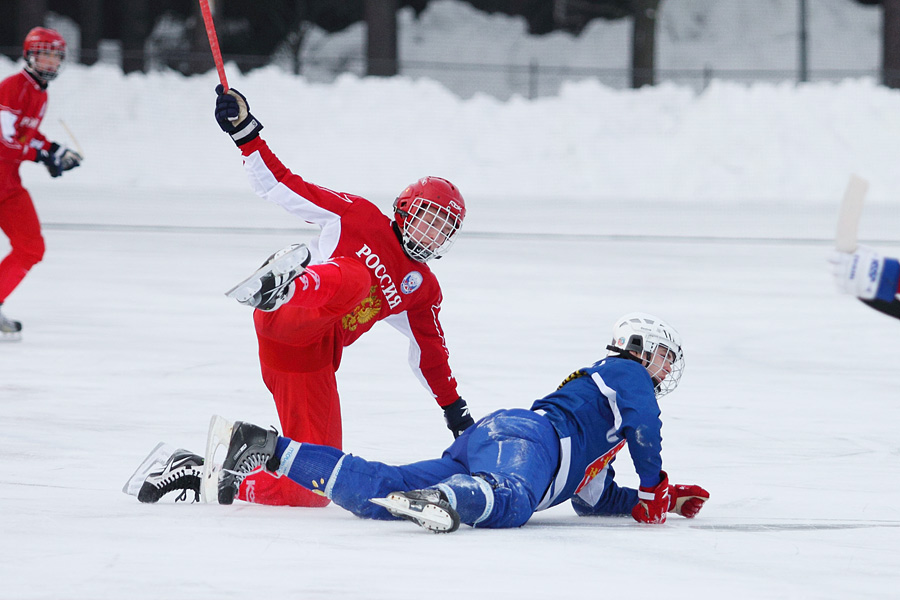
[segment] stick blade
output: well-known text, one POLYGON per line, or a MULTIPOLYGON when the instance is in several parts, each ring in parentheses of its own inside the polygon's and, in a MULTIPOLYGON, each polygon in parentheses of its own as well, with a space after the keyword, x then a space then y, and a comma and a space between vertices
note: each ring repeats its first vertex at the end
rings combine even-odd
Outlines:
POLYGON ((858 245, 858 230, 862 209, 869 185, 868 181, 857 175, 853 174, 850 178, 840 207, 835 240, 837 250, 849 253, 855 252, 858 245))

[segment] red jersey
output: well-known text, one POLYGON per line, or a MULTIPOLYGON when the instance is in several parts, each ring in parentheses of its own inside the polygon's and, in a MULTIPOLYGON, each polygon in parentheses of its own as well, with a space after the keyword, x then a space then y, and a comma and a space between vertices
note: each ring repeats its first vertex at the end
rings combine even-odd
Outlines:
POLYGON ((309 244, 313 264, 324 262, 333 257, 354 257, 368 268, 371 286, 369 296, 342 319, 342 342, 345 348, 383 319, 410 339, 409 363, 415 374, 443 408, 460 398, 448 361, 449 356, 439 318, 442 296, 439 283, 427 265, 410 259, 405 253, 388 217, 372 203, 362 197, 338 192, 307 182, 287 169, 260 137, 240 146, 251 185, 258 195, 282 207, 293 214, 322 228, 320 236, 309 244))
POLYGON ((42 86, 29 74, 24 70, 3 80, 0 84, 0 161, 18 164, 25 160, 33 161, 39 149, 46 149, 50 144, 38 130, 45 113, 48 97, 45 86, 42 86))

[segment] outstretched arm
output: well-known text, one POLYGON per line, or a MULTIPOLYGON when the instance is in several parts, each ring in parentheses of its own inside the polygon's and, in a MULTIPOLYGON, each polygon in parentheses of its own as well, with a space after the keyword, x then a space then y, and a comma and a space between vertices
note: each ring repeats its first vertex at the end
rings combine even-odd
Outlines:
POLYGON ((440 310, 440 297, 428 310, 408 311, 386 317, 384 321, 406 336, 410 341, 408 360, 413 372, 425 388, 430 392, 444 412, 444 417, 448 428, 456 438, 466 429, 474 423, 466 402, 458 393, 456 382, 449 364, 449 353, 445 344, 443 331, 438 317, 440 310))
POLYGON ((898 294, 900 286, 900 263, 897 259, 884 257, 874 249, 864 246, 860 246, 852 253, 836 251, 829 260, 832 265, 835 284, 840 292, 856 296, 875 309, 895 317, 898 311, 898 294))

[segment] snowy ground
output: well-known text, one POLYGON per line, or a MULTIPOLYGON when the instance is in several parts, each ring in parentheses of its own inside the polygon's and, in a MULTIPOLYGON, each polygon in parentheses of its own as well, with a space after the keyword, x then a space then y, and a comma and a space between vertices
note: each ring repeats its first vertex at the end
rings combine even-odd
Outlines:
MULTIPOLYGON (((567 505, 539 514, 523 529, 432 536, 407 523, 364 522, 335 507, 318 510, 251 506, 141 505, 120 489, 145 454, 160 440, 199 451, 211 413, 273 425, 276 412, 259 376, 250 313, 222 295, 272 251, 315 232, 249 193, 236 151, 211 120, 214 74, 187 79, 171 74, 124 77, 106 67, 71 67, 53 85, 44 131, 66 142, 63 117, 85 150, 85 165, 55 181, 34 164, 21 168, 45 226, 48 253, 3 308, 25 324, 25 341, 0 347, 0 599, 227 598, 276 595, 301 598, 459 598, 525 598, 555 594, 733 598, 896 598, 900 526, 892 501, 900 494, 896 350, 898 323, 834 292, 826 262, 842 188, 854 170, 873 182, 860 237, 894 256, 900 254, 900 180, 894 148, 900 136, 900 95, 865 81, 799 86, 715 84, 702 94, 674 86, 620 93, 587 81, 541 101, 462 100, 429 82, 339 80, 332 86, 313 85, 266 70, 232 80, 250 99, 272 145, 288 164, 317 183, 366 195, 385 209, 402 186, 425 173, 448 176, 464 190, 470 214, 453 253, 433 266, 446 291, 442 317, 461 391, 478 417, 498 407, 523 406, 552 390, 570 372, 601 357, 613 320, 631 309, 658 313, 676 326, 685 338, 686 374, 678 391, 663 400, 664 463, 674 482, 702 484, 713 496, 698 518, 645 528, 627 519, 579 519, 567 505)), ((394 463, 436 456, 450 441, 439 411, 406 368, 406 342, 389 327, 377 327, 347 351, 339 375, 348 451, 394 463)), ((623 483, 636 483, 626 455, 616 464, 623 483)), ((17 68, 0 58, 0 78, 17 68)))
MULTIPOLYGON (((552 593, 659 594, 674 597, 786 598, 892 597, 896 590, 900 527, 890 501, 900 493, 896 364, 895 322, 833 292, 825 266, 826 242, 704 240, 725 222, 701 206, 682 212, 678 230, 696 233, 697 239, 657 241, 594 235, 578 224, 572 239, 479 227, 462 237, 449 257, 434 266, 446 289, 443 318, 462 391, 478 416, 498 407, 523 406, 553 389, 569 372, 601 356, 611 323, 619 314, 637 308, 664 315, 683 332, 688 367, 680 389, 663 401, 666 466, 674 481, 703 484, 713 497, 694 522, 674 517, 663 527, 643 527, 627 519, 580 519, 565 505, 539 514, 525 528, 509 531, 462 530, 450 536, 433 536, 404 523, 364 522, 333 506, 322 510, 238 506, 142 505, 119 491, 133 469, 158 440, 200 450, 211 413, 269 424, 277 417, 258 376, 250 313, 221 294, 275 248, 310 235, 262 216, 268 208, 245 191, 217 195, 137 194, 123 189, 96 197, 102 213, 87 205, 79 220, 62 218, 83 196, 41 188, 49 254, 8 304, 27 326, 23 343, 0 345, 3 367, 0 460, 0 576, 3 598, 241 597, 284 593, 297 598, 389 598, 416 592, 433 597, 521 598, 552 593), (134 220, 121 210, 126 198, 148 209, 134 220), (115 214, 117 226, 98 226, 115 214)), ((450 440, 440 414, 405 367, 405 342, 389 328, 378 327, 348 350, 340 374, 348 451, 393 463, 436 456, 450 440)), ((748 228, 764 229, 769 217, 761 211, 744 219, 748 228)), ((830 235, 833 206, 812 234, 830 235)), ((626 456, 619 461, 620 478, 635 483, 626 456)))

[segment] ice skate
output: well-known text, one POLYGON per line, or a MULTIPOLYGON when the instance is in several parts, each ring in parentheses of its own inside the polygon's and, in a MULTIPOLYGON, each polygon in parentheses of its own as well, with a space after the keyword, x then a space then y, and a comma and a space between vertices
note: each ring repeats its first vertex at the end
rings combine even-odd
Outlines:
POLYGON ((174 446, 166 443, 160 442, 148 455, 138 467, 123 487, 123 493, 137 497, 144 482, 151 472, 160 470, 177 450, 174 446))
POLYGON ((460 524, 460 519, 457 513, 451 506, 446 496, 438 489, 431 488, 422 490, 415 490, 404 492, 393 492, 385 498, 374 498, 369 501, 387 509, 392 515, 409 520, 426 529, 435 533, 450 533, 457 530, 460 524))
POLYGON ((311 259, 310 251, 305 244, 294 244, 275 253, 252 275, 227 292, 226 296, 236 299, 240 303, 265 311, 273 311, 291 299, 294 291, 293 280, 304 272, 311 259))
POLYGON ((176 498, 176 502, 180 500, 187 500, 188 492, 193 492, 192 502, 198 502, 200 498, 200 487, 203 458, 186 450, 180 449, 174 452, 160 469, 150 472, 144 481, 137 496, 139 501, 143 503, 156 503, 167 493, 177 490, 182 490, 181 494, 176 498))
POLYGON ((21 335, 22 327, 21 322, 13 320, 8 318, 0 311, 0 340, 5 341, 17 341, 21 340, 21 335))
POLYGON ((273 471, 278 465, 266 465, 274 456, 278 435, 274 429, 267 430, 249 423, 237 421, 232 424, 221 417, 214 416, 211 423, 207 447, 207 454, 203 477, 203 493, 205 502, 210 502, 213 492, 213 482, 216 482, 216 496, 219 504, 232 505, 242 481, 249 474, 262 467, 273 471), (217 451, 227 443, 227 450, 220 465, 216 459, 217 451))

